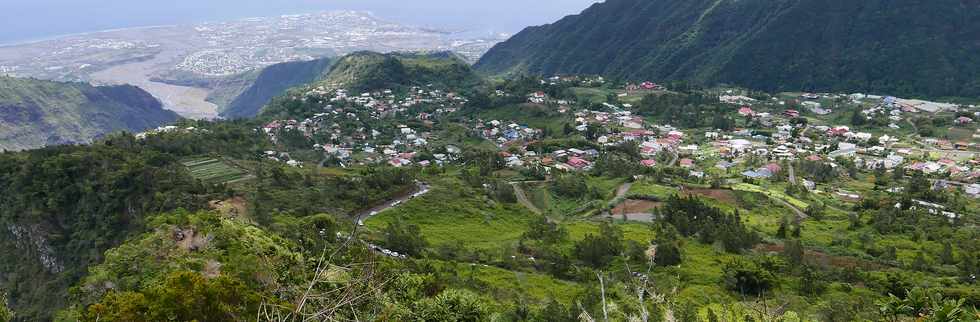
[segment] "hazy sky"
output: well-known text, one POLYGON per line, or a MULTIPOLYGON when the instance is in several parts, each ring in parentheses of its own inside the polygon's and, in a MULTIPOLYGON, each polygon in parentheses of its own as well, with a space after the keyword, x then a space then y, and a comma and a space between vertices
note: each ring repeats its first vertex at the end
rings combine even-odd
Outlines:
POLYGON ((515 32, 527 26, 548 23, 568 14, 578 13, 598 0, 312 0, 0 0, 0 43, 28 40, 66 34, 117 28, 153 25, 180 24, 207 21, 216 21, 248 17, 311 12, 340 9, 366 10, 393 21, 424 26, 450 28, 466 28, 484 31, 515 32))

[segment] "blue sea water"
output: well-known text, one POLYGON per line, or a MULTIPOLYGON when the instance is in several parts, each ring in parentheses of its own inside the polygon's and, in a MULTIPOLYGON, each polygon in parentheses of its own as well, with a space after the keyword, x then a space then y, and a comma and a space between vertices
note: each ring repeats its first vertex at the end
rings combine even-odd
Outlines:
POLYGON ((144 26, 184 24, 208 21, 219 21, 249 17, 337 10, 366 10, 392 21, 420 26, 450 29, 481 30, 500 32, 515 32, 527 26, 548 23, 566 15, 580 12, 597 0, 505 0, 483 1, 459 0, 209 0, 0 0, 0 43, 4 44, 48 38, 60 35, 112 29, 144 26))

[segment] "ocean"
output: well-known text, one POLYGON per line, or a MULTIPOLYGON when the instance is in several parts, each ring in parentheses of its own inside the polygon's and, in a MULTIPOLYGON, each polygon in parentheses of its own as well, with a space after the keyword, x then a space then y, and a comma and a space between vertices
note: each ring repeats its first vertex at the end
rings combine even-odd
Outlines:
POLYGON ((266 0, 170 0, 166 1, 144 0, 1 0, 0 8, 0 45, 48 39, 63 35, 124 28, 160 25, 189 24, 210 21, 223 21, 251 17, 314 12, 330 10, 361 10, 374 12, 379 17, 401 23, 445 29, 514 33, 527 26, 549 23, 565 15, 579 12, 597 0, 539 0, 535 1, 513 0, 478 1, 438 0, 291 0, 270 1, 266 0))

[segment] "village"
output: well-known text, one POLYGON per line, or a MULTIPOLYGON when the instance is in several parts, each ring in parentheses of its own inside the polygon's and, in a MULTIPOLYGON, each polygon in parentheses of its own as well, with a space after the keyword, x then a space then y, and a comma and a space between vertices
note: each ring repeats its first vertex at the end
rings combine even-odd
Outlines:
MULTIPOLYGON (((974 199, 980 197, 980 158, 977 143, 980 133, 973 123, 980 115, 976 107, 861 94, 788 93, 762 100, 742 95, 738 89, 717 90, 718 103, 739 126, 726 130, 710 128, 683 128, 655 120, 636 112, 637 100, 628 98, 669 91, 665 86, 649 82, 625 85, 614 93, 617 101, 583 105, 569 98, 554 98, 542 91, 512 94, 499 89, 493 94, 500 97, 525 96, 524 107, 546 108, 563 127, 560 134, 546 126, 534 127, 519 118, 488 118, 478 114, 461 117, 469 101, 457 92, 415 86, 406 91, 384 90, 356 93, 319 86, 307 90, 304 99, 322 105, 322 111, 302 120, 275 120, 260 129, 275 143, 289 145, 297 138, 339 166, 386 164, 395 167, 418 166, 442 166, 460 160, 468 147, 439 138, 448 123, 464 125, 468 136, 494 145, 505 166, 514 170, 539 169, 548 174, 591 171, 603 151, 622 146, 634 146, 641 158, 636 166, 648 169, 674 168, 683 170, 693 182, 767 186, 771 183, 796 186, 850 203, 862 201, 862 194, 851 187, 840 186, 833 178, 809 176, 815 171, 795 168, 820 169, 841 175, 851 172, 921 174, 929 179, 933 189, 957 192, 974 199), (938 113, 956 115, 950 129, 969 134, 958 140, 902 134, 916 126, 911 120, 938 113), (557 136, 582 138, 566 146, 550 144, 542 146, 541 142, 557 136), (855 110, 856 117, 839 109, 855 110)), ((541 80, 542 87, 569 82, 601 86, 606 80, 558 76, 541 80)), ((302 168, 303 162, 292 160, 287 152, 267 151, 267 158, 302 168)), ((942 206, 916 201, 935 212, 943 212, 942 206)), ((901 193, 901 186, 888 192, 901 193)), ((960 215, 946 212, 950 219, 960 215)))

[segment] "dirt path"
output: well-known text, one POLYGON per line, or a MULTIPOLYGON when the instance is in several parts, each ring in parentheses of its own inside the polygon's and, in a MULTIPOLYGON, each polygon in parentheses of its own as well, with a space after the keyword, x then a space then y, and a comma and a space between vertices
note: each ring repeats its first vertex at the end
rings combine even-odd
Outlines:
POLYGON ((622 198, 626 196, 630 190, 633 184, 632 182, 627 182, 618 187, 616 191, 616 195, 615 198, 622 198))
POLYGON ((524 190, 521 186, 519 182, 511 182, 510 184, 513 186, 517 200, 521 204, 531 211, 536 214, 542 214, 542 211, 538 208, 531 202, 527 196, 526 192, 524 190))
POLYGON ((808 216, 802 211, 791 204, 781 199, 772 197, 769 197, 770 199, 775 200, 790 209, 796 214, 797 222, 798 223, 808 218, 808 216))
POLYGON ((667 166, 672 168, 679 159, 679 154, 675 152, 672 152, 672 159, 668 164, 667 166))
POLYGON ((792 162, 787 162, 788 166, 789 182, 794 185, 797 184, 797 181, 794 168, 792 162))
POLYGON ((919 129, 918 129, 917 125, 908 118, 906 118, 905 121, 907 124, 911 125, 914 131, 914 133, 919 133, 919 129))

